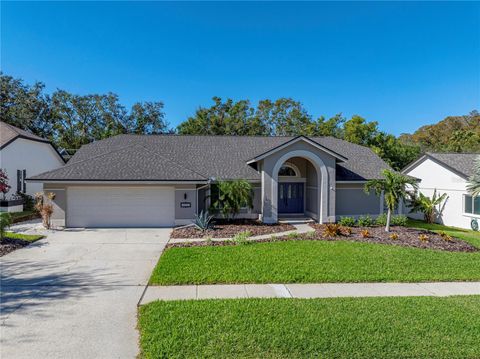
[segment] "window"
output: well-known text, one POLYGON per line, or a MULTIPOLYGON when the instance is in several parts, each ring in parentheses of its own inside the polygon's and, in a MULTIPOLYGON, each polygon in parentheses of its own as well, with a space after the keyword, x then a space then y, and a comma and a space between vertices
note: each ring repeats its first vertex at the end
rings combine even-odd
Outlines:
POLYGON ((479 215, 480 215, 480 198, 479 196, 475 197, 469 196, 471 195, 464 195, 464 213, 479 215))
POLYGON ((278 175, 281 176, 287 176, 296 177, 297 175, 296 171, 290 166, 286 164, 284 164, 280 169, 278 175))
POLYGON ((24 170, 17 170, 17 193, 26 193, 26 180, 25 182, 26 176, 26 169, 22 169, 24 170))

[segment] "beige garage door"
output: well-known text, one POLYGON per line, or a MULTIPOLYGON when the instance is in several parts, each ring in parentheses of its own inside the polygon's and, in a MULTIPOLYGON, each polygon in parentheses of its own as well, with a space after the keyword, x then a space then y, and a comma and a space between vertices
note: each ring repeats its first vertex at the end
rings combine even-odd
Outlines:
POLYGON ((173 187, 69 187, 67 191, 67 210, 66 219, 68 227, 165 227, 174 226, 174 196, 175 192, 173 187))

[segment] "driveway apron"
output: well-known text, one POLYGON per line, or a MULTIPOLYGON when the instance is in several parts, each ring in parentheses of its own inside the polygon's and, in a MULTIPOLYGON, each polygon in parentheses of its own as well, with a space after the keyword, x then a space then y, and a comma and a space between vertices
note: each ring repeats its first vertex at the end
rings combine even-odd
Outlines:
POLYGON ((138 353, 138 333, 136 329, 137 304, 148 281, 149 277, 169 238, 171 229, 90 229, 58 231, 50 234, 47 238, 0 258, 1 273, 0 358, 135 358, 138 353))

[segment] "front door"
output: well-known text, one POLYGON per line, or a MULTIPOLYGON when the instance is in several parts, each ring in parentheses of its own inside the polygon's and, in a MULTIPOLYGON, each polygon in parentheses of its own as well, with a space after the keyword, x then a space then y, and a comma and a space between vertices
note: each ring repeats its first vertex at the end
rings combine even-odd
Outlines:
POLYGON ((304 213, 304 183, 279 183, 278 188, 278 213, 304 213))

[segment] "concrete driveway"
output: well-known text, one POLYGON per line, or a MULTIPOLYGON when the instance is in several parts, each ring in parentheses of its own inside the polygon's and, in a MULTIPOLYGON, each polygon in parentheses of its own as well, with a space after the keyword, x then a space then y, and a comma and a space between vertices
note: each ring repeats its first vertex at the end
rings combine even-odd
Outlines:
POLYGON ((134 358, 138 353, 138 333, 136 329, 137 302, 140 298, 151 273, 169 237, 170 229, 94 229, 75 231, 59 231, 52 233, 45 239, 0 258, 1 270, 1 322, 0 355, 1 359, 18 358, 134 358))

